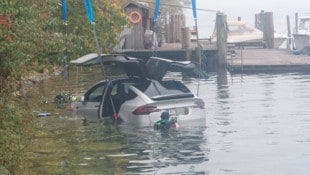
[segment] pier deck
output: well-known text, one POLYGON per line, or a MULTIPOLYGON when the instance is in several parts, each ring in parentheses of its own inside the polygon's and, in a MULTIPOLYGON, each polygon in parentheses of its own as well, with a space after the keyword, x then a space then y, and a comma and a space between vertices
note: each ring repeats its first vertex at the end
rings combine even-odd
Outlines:
MULTIPOLYGON (((155 56, 164 58, 168 59, 181 61, 186 59, 186 52, 191 49, 193 56, 195 53, 195 48, 197 47, 197 43, 195 42, 191 42, 189 48, 187 49, 182 49, 181 43, 167 43, 157 49, 147 49, 123 50, 115 53, 120 53, 139 58, 146 59, 152 56, 155 56)), ((202 52, 209 57, 216 57, 217 53, 217 49, 215 43, 204 42, 202 41, 201 40, 200 44, 202 47, 202 52)))
POLYGON ((227 65, 230 72, 235 73, 265 72, 276 71, 310 71, 310 55, 294 55, 291 51, 284 49, 243 49, 245 50, 236 49, 234 54, 230 57, 229 55, 228 58, 227 65))

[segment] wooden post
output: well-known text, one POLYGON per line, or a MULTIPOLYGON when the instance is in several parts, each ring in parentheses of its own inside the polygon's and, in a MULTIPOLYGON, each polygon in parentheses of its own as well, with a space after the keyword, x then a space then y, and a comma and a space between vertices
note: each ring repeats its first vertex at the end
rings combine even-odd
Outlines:
POLYGON ((183 15, 170 15, 169 17, 169 21, 167 25, 168 25, 167 30, 167 34, 166 39, 167 43, 174 43, 181 42, 181 32, 182 34, 181 28, 185 27, 185 16, 183 15))
POLYGON ((226 65, 227 51, 227 40, 228 30, 227 19, 226 15, 220 12, 219 11, 216 15, 216 20, 217 44, 218 52, 219 62, 218 62, 220 66, 226 65))
POLYGON ((288 35, 287 48, 290 48, 291 44, 291 30, 290 19, 288 15, 287 18, 287 27, 288 35))
POLYGON ((260 30, 261 30, 260 23, 260 18, 259 14, 255 14, 255 28, 259 29, 260 30))
POLYGON ((262 21, 262 13, 265 11, 261 11, 261 13, 257 14, 255 14, 255 28, 259 29, 259 30, 263 31, 263 27, 262 24, 263 26, 262 21))
POLYGON ((189 27, 185 27, 181 28, 181 37, 182 37, 181 39, 182 49, 185 49, 186 51, 186 60, 190 60, 191 56, 190 41, 190 34, 189 27))
POLYGON ((266 48, 274 48, 274 28, 273 17, 273 13, 271 12, 265 12, 261 13, 263 21, 263 40, 266 48))
POLYGON ((298 13, 295 13, 295 33, 298 34, 298 29, 299 31, 298 26, 299 28, 298 23, 298 13))
POLYGON ((182 49, 186 49, 190 48, 190 36, 189 27, 183 27, 182 29, 181 27, 182 36, 181 40, 182 44, 182 49))

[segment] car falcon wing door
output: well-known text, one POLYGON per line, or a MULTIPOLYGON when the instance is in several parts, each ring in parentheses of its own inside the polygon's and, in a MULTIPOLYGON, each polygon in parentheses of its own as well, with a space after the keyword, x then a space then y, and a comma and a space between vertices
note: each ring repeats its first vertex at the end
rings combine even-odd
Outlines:
MULTIPOLYGON (((101 54, 102 61, 104 66, 110 66, 114 67, 111 69, 116 70, 121 70, 129 77, 138 77, 143 78, 145 77, 143 69, 142 61, 140 59, 132 57, 129 57, 125 55, 119 54, 101 54)), ((71 64, 78 66, 85 66, 100 65, 101 63, 100 57, 99 57, 97 53, 92 53, 85 55, 75 60, 70 61, 71 64)))
POLYGON ((196 66, 193 62, 189 61, 175 61, 162 58, 154 57, 150 57, 152 58, 149 58, 145 65, 145 69, 147 77, 147 78, 155 80, 161 80, 165 75, 168 71, 173 72, 181 72, 189 76, 194 77, 206 78, 206 76, 204 72, 199 69, 199 66, 196 66))
MULTIPOLYGON (((116 54, 101 54, 101 57, 104 65, 106 65, 118 63, 124 63, 132 61, 138 61, 138 58, 128 57, 126 55, 116 54)), ((77 66, 83 66, 100 65, 101 63, 101 62, 100 58, 97 53, 91 53, 86 55, 85 55, 77 59, 70 61, 71 64, 73 64, 77 66)))

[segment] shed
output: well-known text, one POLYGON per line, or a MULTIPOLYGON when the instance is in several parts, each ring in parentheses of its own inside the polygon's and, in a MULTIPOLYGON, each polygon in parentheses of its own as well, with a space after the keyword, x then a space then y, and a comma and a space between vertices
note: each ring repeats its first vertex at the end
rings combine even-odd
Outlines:
POLYGON ((144 36, 145 32, 151 28, 152 28, 153 24, 151 24, 151 15, 153 11, 146 3, 142 3, 133 1, 129 1, 129 2, 123 5, 124 12, 125 12, 130 22, 130 26, 126 35, 125 38, 124 48, 127 49, 144 49, 145 44, 144 43, 144 36))

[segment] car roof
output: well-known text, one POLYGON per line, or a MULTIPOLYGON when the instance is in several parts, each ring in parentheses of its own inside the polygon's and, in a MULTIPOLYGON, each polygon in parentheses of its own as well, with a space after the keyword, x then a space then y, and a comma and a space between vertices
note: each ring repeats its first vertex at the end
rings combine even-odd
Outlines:
POLYGON ((123 66, 123 70, 124 70, 128 77, 132 77, 145 78, 156 80, 161 80, 165 76, 168 71, 175 72, 179 72, 188 73, 190 76, 199 74, 200 77, 205 78, 204 74, 200 71, 198 69, 196 65, 190 61, 175 61, 167 59, 156 57, 151 57, 146 61, 136 58, 121 54, 103 54, 102 53, 100 57, 97 53, 90 53, 79 58, 75 60, 70 61, 70 63, 79 66, 83 66, 100 65, 101 63, 104 65, 119 65, 123 66))

